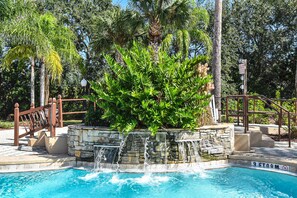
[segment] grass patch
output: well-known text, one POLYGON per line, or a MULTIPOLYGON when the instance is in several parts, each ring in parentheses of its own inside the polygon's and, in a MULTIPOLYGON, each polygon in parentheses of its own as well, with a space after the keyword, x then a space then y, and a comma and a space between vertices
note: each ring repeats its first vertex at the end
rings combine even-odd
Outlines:
POLYGON ((9 129, 13 128, 14 124, 13 122, 5 121, 0 121, 0 129, 9 129))

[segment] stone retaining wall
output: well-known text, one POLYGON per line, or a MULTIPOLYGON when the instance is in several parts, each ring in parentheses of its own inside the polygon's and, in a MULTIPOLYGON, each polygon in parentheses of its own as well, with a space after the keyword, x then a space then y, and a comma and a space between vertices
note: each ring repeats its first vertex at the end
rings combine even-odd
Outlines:
MULTIPOLYGON (((146 156, 146 158, 150 164, 170 164, 188 162, 196 162, 197 152, 205 158, 210 159, 224 159, 234 151, 234 126, 230 124, 222 124, 202 127, 193 132, 180 129, 172 129, 162 130, 155 136, 151 136, 147 130, 136 130, 132 132, 127 136, 123 135, 116 131, 113 131, 107 128, 76 125, 77 126, 69 126, 68 133, 68 154, 72 156, 76 156, 79 160, 92 161, 94 160, 94 145, 115 146, 119 146, 123 140, 125 140, 125 144, 123 148, 119 163, 124 164, 143 164, 146 156), (145 155, 145 148, 148 154, 145 155)), ((114 156, 117 162, 118 156, 114 156)))

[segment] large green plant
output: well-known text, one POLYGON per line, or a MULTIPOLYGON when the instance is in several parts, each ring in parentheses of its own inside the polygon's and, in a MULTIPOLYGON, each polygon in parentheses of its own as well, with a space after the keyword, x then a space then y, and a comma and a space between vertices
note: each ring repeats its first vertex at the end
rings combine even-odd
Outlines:
POLYGON ((110 71, 105 73, 104 79, 100 82, 92 82, 91 84, 94 94, 87 97, 91 101, 96 102, 98 106, 104 110, 102 118, 107 120, 111 123, 111 127, 117 129, 122 132, 129 132, 138 127, 147 127, 154 135, 160 127, 179 127, 192 129, 198 126, 197 120, 205 110, 205 108, 209 103, 209 96, 207 88, 211 81, 211 76, 206 74, 207 68, 202 64, 206 62, 207 58, 203 56, 181 61, 181 56, 171 56, 164 52, 159 52, 158 64, 154 62, 153 52, 151 48, 147 49, 135 43, 130 51, 117 47, 122 57, 124 65, 121 65, 108 55, 105 57, 107 62, 110 67, 110 71))

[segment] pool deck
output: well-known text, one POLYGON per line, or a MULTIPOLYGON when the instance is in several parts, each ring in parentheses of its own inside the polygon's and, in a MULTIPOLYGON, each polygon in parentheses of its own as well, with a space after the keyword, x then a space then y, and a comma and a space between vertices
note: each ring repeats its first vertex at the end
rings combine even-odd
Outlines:
MULTIPOLYGON (((0 173, 8 172, 31 171, 40 170, 57 169, 70 167, 74 167, 78 165, 75 158, 67 155, 50 155, 46 152, 45 148, 35 148, 31 149, 25 146, 23 150, 19 150, 17 146, 13 146, 13 137, 14 133, 12 129, 8 130, 0 130, 0 173)), ((252 152, 234 152, 234 154, 230 155, 228 160, 231 165, 251 167, 251 163, 256 161, 257 162, 278 164, 282 165, 289 166, 289 171, 293 173, 297 173, 297 143, 292 141, 292 147, 288 149, 288 142, 275 142, 275 148, 256 147, 252 148, 252 152)), ((61 135, 67 133, 67 127, 62 128, 57 128, 57 135, 61 135)), ((20 144, 27 145, 27 137, 20 139, 20 144)))
MULTIPOLYGON (((14 133, 13 129, 7 130, 0 130, 0 173, 9 172, 33 171, 42 170, 48 170, 72 167, 76 165, 75 157, 70 157, 72 156, 58 154, 56 155, 49 155, 46 150, 42 147, 31 147, 25 146, 28 142, 29 137, 25 137, 20 139, 20 144, 24 148, 21 150, 19 150, 19 147, 13 145, 14 133)), ((61 135, 67 133, 67 127, 62 128, 57 128, 57 135, 61 135)))

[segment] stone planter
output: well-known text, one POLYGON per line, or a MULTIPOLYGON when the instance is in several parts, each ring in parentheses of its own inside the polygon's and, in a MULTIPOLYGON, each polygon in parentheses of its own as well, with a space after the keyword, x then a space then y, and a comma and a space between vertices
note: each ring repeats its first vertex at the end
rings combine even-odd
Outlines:
MULTIPOLYGON (((121 134, 117 131, 110 130, 109 128, 84 126, 81 125, 69 126, 68 133, 68 154, 72 156, 76 156, 78 160, 87 161, 94 161, 94 144, 96 148, 105 147, 111 147, 108 150, 119 148, 122 143, 122 150, 120 156, 115 156, 114 164, 117 160, 121 164, 143 164, 145 160, 148 160, 150 164, 167 164, 188 163, 197 162, 201 156, 209 159, 226 159, 234 150, 234 126, 230 124, 221 124, 219 125, 205 126, 198 128, 194 131, 188 131, 181 129, 164 129, 159 131, 156 136, 151 136, 149 131, 142 129, 136 130, 126 135, 121 134)), ((118 151, 112 151, 118 154, 118 151)))

